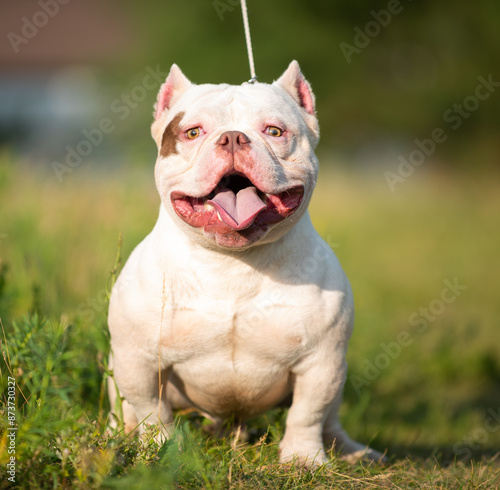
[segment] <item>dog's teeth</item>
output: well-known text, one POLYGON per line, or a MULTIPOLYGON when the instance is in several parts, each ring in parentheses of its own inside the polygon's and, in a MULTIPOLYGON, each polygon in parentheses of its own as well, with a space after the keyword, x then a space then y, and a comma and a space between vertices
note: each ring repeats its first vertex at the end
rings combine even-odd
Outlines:
POLYGON ((222 220, 221 216, 219 212, 211 203, 205 202, 204 204, 204 208, 206 211, 210 211, 215 210, 218 218, 221 222, 222 220))

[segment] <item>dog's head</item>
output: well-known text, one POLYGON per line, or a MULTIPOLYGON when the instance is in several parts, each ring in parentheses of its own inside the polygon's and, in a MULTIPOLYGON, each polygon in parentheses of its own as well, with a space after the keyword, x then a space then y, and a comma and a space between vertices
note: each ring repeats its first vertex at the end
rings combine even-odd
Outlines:
POLYGON ((256 83, 244 83, 238 86, 205 84, 195 85, 188 80, 177 66, 173 65, 158 95, 152 133, 158 147, 158 157, 155 168, 156 184, 164 207, 186 232, 196 234, 205 244, 234 249, 244 249, 254 244, 271 242, 282 236, 297 222, 306 210, 316 181, 318 165, 314 150, 319 138, 319 130, 315 112, 314 96, 297 63, 293 61, 281 77, 272 84, 256 83))

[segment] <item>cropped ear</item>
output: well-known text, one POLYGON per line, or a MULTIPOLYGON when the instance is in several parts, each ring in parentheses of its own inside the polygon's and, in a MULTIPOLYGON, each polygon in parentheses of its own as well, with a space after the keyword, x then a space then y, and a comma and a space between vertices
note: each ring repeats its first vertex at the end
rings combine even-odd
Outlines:
POLYGON ((300 67, 297 61, 293 60, 283 74, 274 84, 280 87, 290 94, 297 103, 311 115, 315 116, 315 100, 314 95, 309 84, 302 74, 300 67))
POLYGON ((189 88, 192 84, 176 64, 173 64, 165 82, 161 87, 157 97, 157 101, 154 107, 155 120, 158 120, 165 110, 170 108, 172 104, 172 100, 175 96, 179 95, 189 88))

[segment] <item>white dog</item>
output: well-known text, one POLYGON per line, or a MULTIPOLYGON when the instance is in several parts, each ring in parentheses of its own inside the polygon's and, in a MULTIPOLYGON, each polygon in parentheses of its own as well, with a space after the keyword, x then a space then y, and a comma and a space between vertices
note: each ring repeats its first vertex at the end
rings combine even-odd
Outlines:
MULTIPOLYGON (((174 64, 159 94, 152 134, 159 151, 154 173, 161 204, 157 225, 131 255, 113 289, 109 313, 113 373, 123 401, 123 413, 126 429, 160 422, 159 440, 169 436, 173 422, 172 409, 194 407, 218 422, 232 416, 239 422, 262 413, 294 394, 279 451, 281 462, 295 460, 310 467, 327 461, 323 445, 334 443, 347 459, 381 459, 383 455, 348 438, 337 419, 346 375, 346 351, 353 325, 353 301, 350 285, 336 258, 312 226, 307 208, 317 179, 318 162, 314 152, 319 136, 314 97, 295 60, 274 84, 193 85, 174 64)), ((115 383, 109 382, 111 406, 115 407, 115 383)))

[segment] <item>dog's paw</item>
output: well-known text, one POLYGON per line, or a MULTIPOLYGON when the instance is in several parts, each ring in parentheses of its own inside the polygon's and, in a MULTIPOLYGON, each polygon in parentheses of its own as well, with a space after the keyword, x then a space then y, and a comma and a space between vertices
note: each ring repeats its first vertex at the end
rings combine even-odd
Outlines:
POLYGON ((324 435, 324 442, 329 454, 333 453, 338 459, 353 464, 359 462, 383 464, 388 464, 388 459, 384 454, 356 441, 352 440, 338 424, 335 428, 324 435))
POLYGON ((281 464, 289 464, 291 463, 297 466, 313 470, 326 463, 329 461, 323 449, 324 448, 314 449, 312 447, 310 451, 305 451, 304 448, 300 448, 291 447, 280 444, 279 451, 279 460, 281 464))
POLYGON ((369 463, 374 463, 384 465, 388 464, 389 461, 385 454, 384 454, 367 446, 365 447, 349 453, 343 452, 339 455, 339 459, 348 463, 353 464, 360 462, 369 463))

